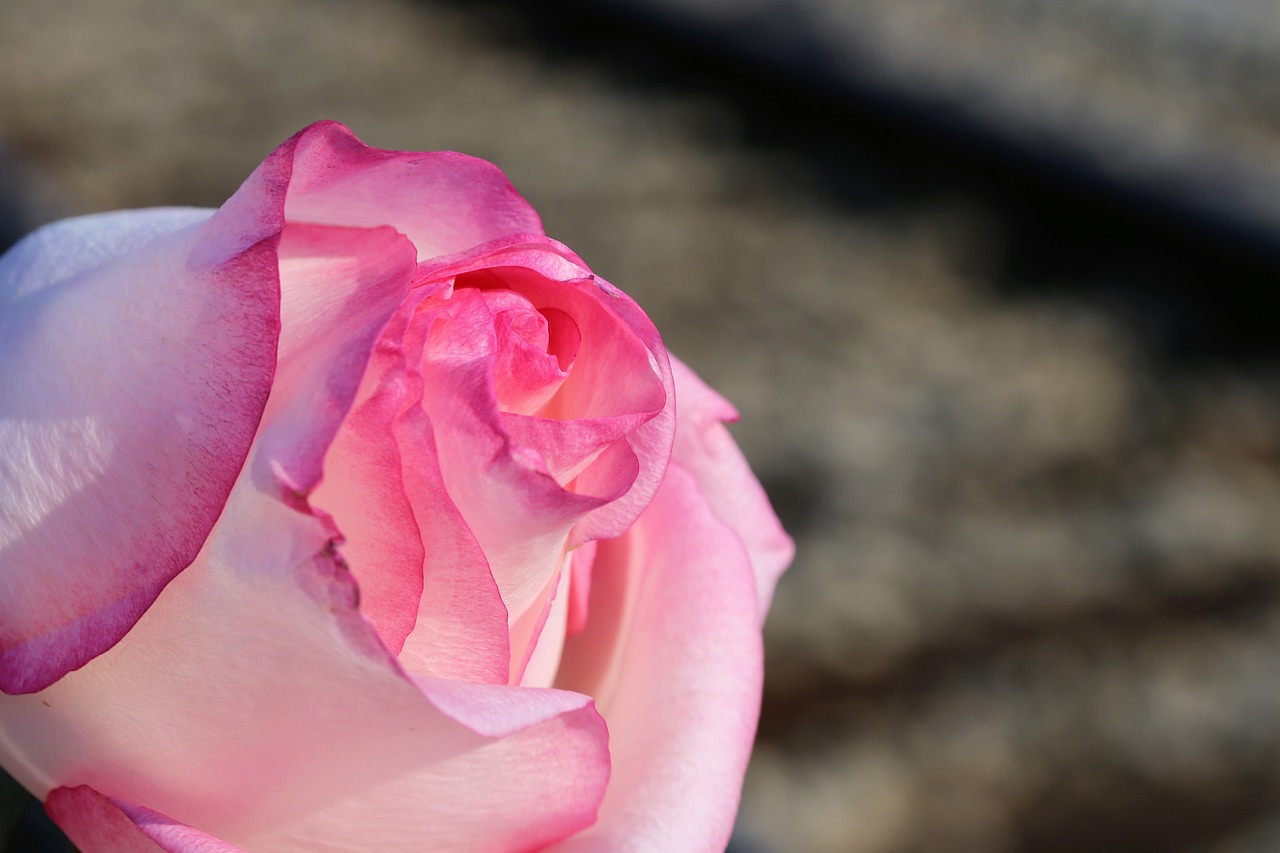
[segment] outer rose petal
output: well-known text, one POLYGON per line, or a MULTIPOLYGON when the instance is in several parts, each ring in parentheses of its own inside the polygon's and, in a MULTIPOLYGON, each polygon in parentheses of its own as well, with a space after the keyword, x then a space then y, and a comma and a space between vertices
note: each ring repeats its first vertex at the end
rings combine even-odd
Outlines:
POLYGON ((134 623, 170 579, 191 563, 216 520, 248 450, 272 384, 280 318, 276 248, 284 197, 278 185, 279 158, 273 156, 220 214, 185 209, 126 212, 68 220, 37 231, 0 260, 0 364, 9 365, 0 374, 0 691, 36 691, 111 647, 134 623))
POLYGON ((113 800, 85 785, 72 788, 62 787, 50 792, 45 802, 46 811, 80 849, 92 853, 243 853, 239 849, 149 809, 113 800))
POLYGON ((404 237, 390 228, 366 229, 288 225, 280 245, 282 327, 278 353, 278 369, 254 453, 254 483, 261 488, 283 487, 288 498, 313 490, 321 478, 322 460, 352 405, 379 334, 408 292, 415 251, 404 237))
POLYGON ((563 692, 436 681, 427 695, 395 669, 359 616, 340 569, 321 558, 287 571, 279 559, 323 535, 307 517, 260 502, 235 509, 234 526, 253 528, 255 518, 294 539, 222 541, 166 589, 162 599, 110 653, 36 695, 0 698, 0 757, 22 783, 38 794, 55 785, 87 784, 115 798, 140 803, 249 851, 498 851, 555 841, 591 823, 608 775, 606 733, 588 698, 563 692))
POLYGON ((449 255, 513 234, 542 234, 541 219, 494 164, 452 152, 405 152, 369 148, 341 124, 324 120, 304 129, 285 145, 296 145, 294 179, 291 184, 286 212, 289 221, 364 227, 391 226, 410 238, 422 260, 449 255))
POLYGON ((724 423, 737 420, 738 414, 733 406, 706 385, 694 372, 675 357, 670 358, 676 385, 679 410, 676 440, 673 458, 692 473, 714 514, 740 536, 747 547, 756 576, 761 623, 767 614, 777 580, 790 564, 794 555, 794 543, 783 529, 765 493, 724 423))
POLYGON ((678 850, 723 852, 731 831, 758 715, 762 674, 762 651, 753 573, 741 540, 711 512, 692 475, 674 463, 652 504, 623 538, 599 543, 592 579, 590 617, 584 630, 567 641, 558 685, 571 689, 592 689, 609 724, 614 771, 596 826, 551 849, 560 853, 678 850))

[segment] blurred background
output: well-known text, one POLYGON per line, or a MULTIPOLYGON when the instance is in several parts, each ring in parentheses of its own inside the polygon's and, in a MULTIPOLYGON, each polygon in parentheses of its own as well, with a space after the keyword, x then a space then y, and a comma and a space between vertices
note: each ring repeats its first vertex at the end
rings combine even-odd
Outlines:
MULTIPOLYGON (((1280 6, 1269 0, 599 0, 584 2, 257 0, 0 0, 0 245, 55 217, 121 207, 221 203, 275 145, 315 118, 336 118, 377 147, 460 150, 496 161, 542 214, 547 229, 648 309, 671 348, 742 409, 735 432, 800 546, 767 625, 768 673, 760 731, 733 848, 736 853, 893 853, 897 851, 1280 851, 1280 351, 1275 292, 1280 256, 1280 6)), ((12 826, 8 851, 54 849, 35 807, 0 795, 0 827, 12 826)))

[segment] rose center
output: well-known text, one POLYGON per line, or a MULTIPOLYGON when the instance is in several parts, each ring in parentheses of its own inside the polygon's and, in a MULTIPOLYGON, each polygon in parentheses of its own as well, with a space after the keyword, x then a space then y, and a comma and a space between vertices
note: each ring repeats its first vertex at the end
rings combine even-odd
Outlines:
POLYGON ((581 342, 579 327, 568 314, 555 308, 536 308, 525 296, 509 290, 484 290, 483 294, 494 321, 497 351, 494 367, 494 380, 499 410, 509 413, 554 418, 554 397, 571 370, 581 342))

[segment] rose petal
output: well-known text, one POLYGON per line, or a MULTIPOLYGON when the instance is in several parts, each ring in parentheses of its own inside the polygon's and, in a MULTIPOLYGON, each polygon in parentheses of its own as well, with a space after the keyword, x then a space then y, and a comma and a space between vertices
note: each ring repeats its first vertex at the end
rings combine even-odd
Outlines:
POLYGON ((292 493, 309 493, 321 479, 321 461, 352 406, 380 332, 407 296, 415 253, 407 239, 390 228, 362 229, 289 225, 281 241, 282 320, 277 373, 263 424, 270 424, 257 439, 255 482, 261 487, 275 479, 292 493))
POLYGON ((171 579, 192 561, 212 527, 245 458, 271 388, 280 318, 276 248, 283 194, 264 185, 280 164, 272 157, 221 214, 186 209, 126 212, 69 220, 39 230, 0 259, 0 363, 21 367, 0 373, 0 691, 36 691, 113 646, 171 579))
POLYGON ((551 850, 565 851, 723 850, 730 834, 757 721, 762 675, 762 654, 754 576, 743 542, 712 513, 691 474, 674 463, 653 502, 630 531, 619 539, 599 543, 592 576, 590 617, 583 631, 567 640, 557 684, 568 689, 592 690, 610 727, 614 770, 597 825, 551 850))
POLYGON ((571 551, 571 568, 572 578, 570 586, 570 608, 567 617, 566 629, 569 635, 579 633, 587 623, 591 573, 599 541, 593 540, 571 551))
POLYGON ((272 426, 260 437, 257 456, 261 480, 279 479, 286 500, 315 490, 311 500, 332 516, 346 540, 342 550, 361 583, 364 613, 373 621, 387 646, 395 653, 413 626, 422 589, 422 545, 400 481, 400 460, 390 433, 399 400, 390 392, 372 396, 348 415, 356 397, 376 372, 367 368, 378 337, 406 298, 416 254, 407 239, 389 228, 371 230, 291 225, 286 229, 281 248, 284 323, 279 374, 267 418, 272 426), (316 488, 321 479, 320 459, 326 460, 323 488, 316 488))
POLYGON ((506 683, 509 676, 510 647, 508 629, 508 614, 485 555, 444 487, 434 430, 420 406, 414 405, 404 411, 397 425, 397 442, 403 453, 405 489, 421 529, 422 540, 427 544, 424 567, 424 587, 414 627, 400 655, 400 662, 408 671, 471 681, 506 683))
POLYGON ((738 420, 738 414, 733 406, 711 389, 686 365, 672 356, 671 363, 677 390, 679 405, 674 459, 693 474, 715 515, 736 532, 747 546, 757 581, 760 622, 767 615, 777 581, 794 557, 794 543, 783 529, 765 493, 724 423, 738 420))
POLYGON ((418 606, 423 594, 425 547, 405 489, 400 448, 395 439, 394 426, 403 402, 403 381, 383 381, 370 369, 378 389, 359 404, 344 421, 326 455, 323 480, 312 495, 311 502, 331 515, 342 536, 341 551, 360 587, 362 612, 373 624, 383 642, 393 654, 399 654, 416 623, 418 606))
POLYGON ((660 380, 664 393, 662 406, 652 417, 628 434, 626 441, 639 463, 637 474, 627 494, 597 510, 579 524, 574 534, 574 543, 595 539, 613 538, 624 532, 647 506, 661 484, 673 444, 676 422, 676 394, 667 352, 656 329, 648 317, 632 299, 599 277, 593 280, 609 307, 649 351, 651 367, 660 380))
POLYGON ((97 853, 243 853, 239 849, 150 809, 107 798, 87 785, 74 787, 60 787, 51 791, 45 801, 45 808, 51 817, 80 849, 97 853))
POLYGON ((311 125, 289 141, 297 147, 286 213, 289 221, 365 227, 389 225, 407 236, 417 248, 419 260, 451 255, 508 235, 543 233, 539 217, 494 164, 452 152, 405 152, 370 148, 339 123, 327 121, 311 125))
POLYGON ((0 761, 36 794, 60 785, 87 784, 114 798, 142 804, 248 850, 489 851, 547 844, 592 823, 608 776, 607 733, 589 698, 568 692, 429 680, 415 684, 403 676, 356 608, 354 585, 327 543, 324 523, 252 488, 247 471, 204 552, 111 652, 38 694, 0 698, 0 761), (505 803, 495 814, 490 801, 505 803))
MULTIPOLYGON (((566 633, 568 613, 570 608, 569 589, 572 578, 567 554, 551 583, 541 612, 528 633, 528 638, 522 641, 513 628, 513 647, 519 650, 520 666, 514 667, 511 676, 511 683, 525 686, 544 687, 552 684, 559 666, 566 633)), ((526 618, 534 613, 532 609, 526 618)))

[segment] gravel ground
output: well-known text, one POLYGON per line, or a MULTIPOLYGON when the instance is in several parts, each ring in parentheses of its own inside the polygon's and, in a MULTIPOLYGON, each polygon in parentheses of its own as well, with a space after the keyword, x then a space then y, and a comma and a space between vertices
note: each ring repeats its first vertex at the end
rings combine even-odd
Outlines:
MULTIPOLYGON (((781 586, 767 631, 769 668, 760 743, 748 780, 740 829, 742 850, 830 853, 885 851, 1268 850, 1280 848, 1280 524, 1280 412, 1274 355, 1201 348, 1195 358, 1175 357, 1168 345, 1218 321, 1214 289, 1228 289, 1176 243, 1113 252, 1095 230, 1030 230, 979 186, 939 182, 871 143, 832 135, 825 160, 791 135, 760 141, 754 120, 716 90, 685 82, 642 46, 610 62, 607 48, 582 51, 492 4, 121 0, 117 2, 6 0, 0 7, 0 128, 11 232, 57 214, 156 204, 218 204, 274 145, 314 118, 335 117, 380 147, 458 149, 497 161, 543 214, 548 229, 648 308, 671 347, 742 409, 736 433, 799 540, 798 563, 781 586), (1202 286, 1193 299, 1161 289, 1165 281, 1202 286), (1044 267, 1046 256, 1092 259, 1044 267)), ((1206 25, 1191 3, 865 2, 795 4, 864 66, 941 100, 966 101, 1017 140, 1045 133, 1147 181, 1195 194, 1225 146, 1252 177, 1231 210, 1265 218, 1279 196, 1280 142, 1268 78, 1189 73, 1184 44, 1269 71, 1280 31, 1264 5, 1234 0, 1206 25)))

